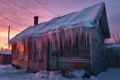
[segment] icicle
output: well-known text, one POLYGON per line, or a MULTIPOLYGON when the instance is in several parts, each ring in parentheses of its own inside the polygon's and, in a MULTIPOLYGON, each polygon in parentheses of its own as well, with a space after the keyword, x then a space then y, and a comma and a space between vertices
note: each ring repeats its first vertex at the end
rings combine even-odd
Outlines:
POLYGON ((55 53, 56 49, 56 38, 55 33, 56 32, 52 33, 52 42, 53 40, 52 45, 53 43, 52 47, 53 45, 53 50, 55 53))
POLYGON ((83 31, 83 39, 84 37, 83 41, 84 39, 84 44, 83 44, 85 48, 86 46, 86 28, 84 26, 83 31))
POLYGON ((25 40, 24 44, 25 48, 25 54, 24 52, 25 57, 24 55, 26 61, 27 59, 26 54, 28 54, 28 39, 30 38, 25 38, 24 42, 25 40))
POLYGON ((57 43, 58 50, 60 51, 60 32, 58 31, 56 31, 56 35, 57 43))
POLYGON ((80 33, 78 37, 78 43, 80 44, 83 34, 83 28, 84 27, 80 26, 80 30, 79 33, 80 33))
POLYGON ((67 47, 71 46, 69 45, 70 35, 69 29, 64 29, 64 31, 65 39, 67 43, 65 43, 69 46, 67 47))
POLYGON ((35 41, 36 45, 36 48, 39 54, 39 58, 41 61, 42 57, 42 55, 41 57, 43 48, 42 43, 42 39, 39 39, 42 37, 36 37, 34 41, 35 41))
POLYGON ((53 36, 53 49, 55 53, 56 50, 56 35, 54 31, 53 36))
POLYGON ((51 37, 50 32, 47 33, 47 34, 49 41, 50 45, 52 45, 52 35, 51 37))
POLYGON ((44 47, 43 40, 43 36, 38 36, 40 37, 36 38, 37 44, 36 45, 38 46, 38 50, 41 62, 43 59, 43 55, 45 48, 44 47))
POLYGON ((71 46, 73 47, 75 45, 76 41, 75 35, 76 36, 75 28, 71 28, 70 30, 71 40, 71 46))
POLYGON ((65 35, 63 31, 61 31, 61 41, 63 50, 65 50, 65 44, 66 46, 65 39, 65 35))
POLYGON ((80 30, 80 26, 76 26, 74 30, 75 34, 75 40, 74 53, 78 54, 77 53, 78 46, 76 45, 79 45, 79 40, 80 30))
POLYGON ((85 44, 87 49, 87 43, 88 39, 87 41, 88 33, 86 28, 85 35, 85 44))
POLYGON ((69 34, 69 42, 68 45, 69 43, 70 55, 72 53, 72 49, 73 37, 72 29, 70 27, 67 33, 68 36, 69 34))
POLYGON ((50 43, 51 46, 53 51, 56 51, 56 36, 55 32, 50 32, 49 31, 48 36, 50 43))
POLYGON ((48 45, 47 47, 48 43, 47 34, 46 30, 44 33, 43 31, 42 37, 44 48, 47 49, 48 45))
POLYGON ((86 41, 86 49, 88 45, 88 36, 90 32, 89 28, 86 28, 86 32, 85 30, 86 34, 85 33, 86 41))

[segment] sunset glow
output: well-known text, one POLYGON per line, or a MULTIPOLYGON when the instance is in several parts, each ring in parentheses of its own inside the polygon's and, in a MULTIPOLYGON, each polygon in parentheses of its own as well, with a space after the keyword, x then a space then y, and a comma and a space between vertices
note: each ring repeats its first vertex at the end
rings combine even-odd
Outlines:
POLYGON ((63 15, 73 12, 79 11, 86 7, 102 2, 105 2, 106 6, 107 13, 109 26, 110 28, 110 32, 113 33, 117 30, 118 31, 119 31, 120 19, 118 16, 120 15, 120 9, 119 11, 120 4, 119 6, 120 1, 118 0, 113 1, 111 0, 86 0, 88 1, 80 0, 16 0, 0 0, 1 1, 0 4, 0 47, 7 48, 8 38, 8 28, 9 24, 11 26, 10 39, 14 37, 15 35, 19 33, 23 30, 30 26, 33 26, 33 17, 35 16, 39 16, 39 23, 50 20, 51 19, 54 17, 62 16, 63 15))

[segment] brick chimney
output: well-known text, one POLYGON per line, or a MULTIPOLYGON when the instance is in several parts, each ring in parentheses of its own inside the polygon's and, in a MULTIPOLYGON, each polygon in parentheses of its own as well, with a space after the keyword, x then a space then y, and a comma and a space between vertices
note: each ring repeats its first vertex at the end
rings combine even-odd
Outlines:
POLYGON ((38 21, 39 17, 38 16, 34 16, 34 25, 38 25, 38 21))

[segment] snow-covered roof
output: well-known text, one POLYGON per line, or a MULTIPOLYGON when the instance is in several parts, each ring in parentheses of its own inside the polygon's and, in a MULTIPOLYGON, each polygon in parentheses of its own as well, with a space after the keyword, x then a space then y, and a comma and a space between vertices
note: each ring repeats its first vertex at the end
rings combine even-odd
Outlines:
MULTIPOLYGON (((93 6, 86 8, 81 11, 77 12, 75 12, 59 17, 54 18, 51 20, 47 22, 41 23, 35 26, 31 26, 26 29, 17 35, 12 39, 9 41, 13 41, 20 38, 27 36, 32 36, 37 35, 41 33, 46 32, 58 30, 67 28, 76 27, 72 25, 76 25, 83 26, 89 28, 95 27, 96 21, 98 21, 98 20, 102 15, 102 14, 105 9, 105 3, 100 3, 98 4, 97 4, 93 6)), ((106 20, 102 23, 105 23, 102 25, 105 25, 105 34, 109 34, 109 30, 108 27, 107 23, 107 19, 103 19, 106 20), (106 29, 107 31, 108 33, 106 33, 106 29)), ((106 36, 106 37, 107 38, 109 35, 106 36)), ((105 18, 106 18, 106 17, 102 17, 105 18)), ((106 12, 105 15, 106 16, 106 12)))
POLYGON ((120 44, 115 44, 111 45, 108 45, 105 47, 110 48, 120 48, 120 44))
POLYGON ((5 50, 0 50, 0 54, 11 54, 11 51, 5 50))

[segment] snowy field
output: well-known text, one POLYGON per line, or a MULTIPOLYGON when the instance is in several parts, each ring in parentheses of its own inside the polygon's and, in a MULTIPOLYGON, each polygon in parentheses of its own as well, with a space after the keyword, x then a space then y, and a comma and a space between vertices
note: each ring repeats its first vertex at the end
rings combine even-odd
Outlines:
POLYGON ((83 70, 78 70, 70 72, 68 72, 68 75, 72 77, 67 78, 69 77, 66 77, 62 76, 60 72, 58 71, 53 71, 55 72, 51 71, 52 72, 43 71, 39 72, 34 74, 35 73, 26 72, 26 70, 22 69, 21 70, 17 70, 13 67, 10 65, 0 65, 0 80, 120 80, 120 68, 110 68, 106 70, 107 71, 101 73, 97 76, 96 77, 92 76, 89 78, 82 78, 83 74, 84 76, 85 71, 83 70))

